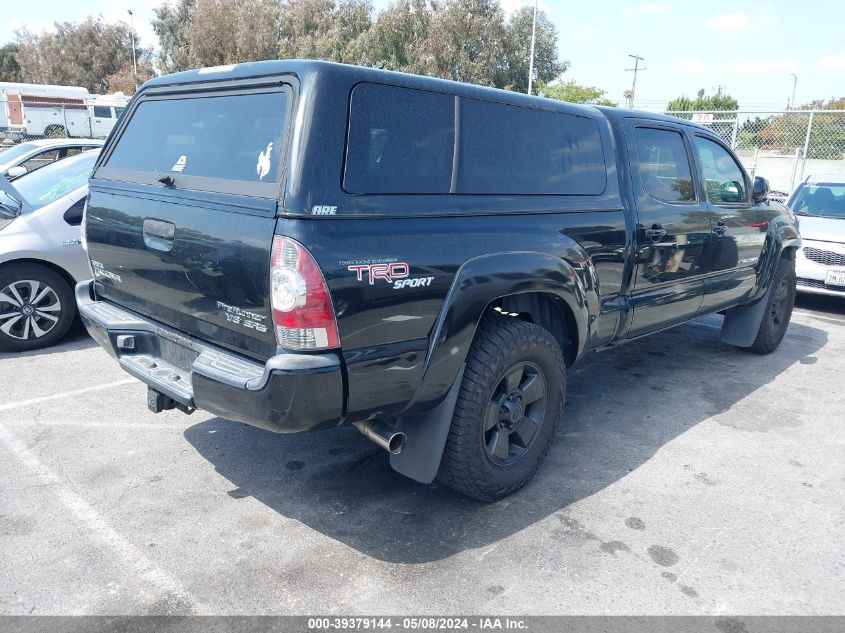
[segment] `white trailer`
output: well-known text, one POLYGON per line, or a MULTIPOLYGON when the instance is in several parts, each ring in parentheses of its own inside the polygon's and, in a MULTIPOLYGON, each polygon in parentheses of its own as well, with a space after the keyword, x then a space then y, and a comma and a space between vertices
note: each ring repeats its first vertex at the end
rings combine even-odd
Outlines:
POLYGON ((0 98, 3 102, 3 113, 0 117, 0 134, 14 141, 35 137, 89 137, 91 133, 90 117, 87 102, 90 97, 88 90, 82 87, 76 87, 6 82, 0 82, 0 98))
POLYGON ((91 95, 88 100, 89 115, 90 121, 91 137, 96 138, 105 138, 111 131, 120 116, 123 112, 129 100, 122 92, 117 92, 111 95, 91 95))

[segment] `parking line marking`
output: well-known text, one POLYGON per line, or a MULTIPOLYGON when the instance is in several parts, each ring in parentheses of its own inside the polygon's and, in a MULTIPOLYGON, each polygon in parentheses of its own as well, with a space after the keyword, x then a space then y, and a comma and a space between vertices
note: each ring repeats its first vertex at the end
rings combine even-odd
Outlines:
POLYGON ((0 405, 0 412, 53 400, 65 398, 124 385, 139 382, 133 378, 121 380, 93 386, 51 395, 38 397, 30 399, 0 405))
POLYGON ((184 600, 194 608, 204 612, 208 610, 184 588, 180 581, 155 565, 142 551, 118 533, 102 515, 60 477, 41 462, 12 431, 0 423, 0 440, 13 455, 36 476, 53 489, 61 503, 68 509, 75 518, 109 546, 135 569, 136 573, 150 584, 167 594, 174 595, 184 600))
POLYGON ((839 318, 833 317, 826 315, 808 311, 796 309, 794 312, 801 315, 808 316, 815 319, 839 325, 845 324, 845 320, 839 318))
POLYGON ((98 422, 67 420, 58 420, 46 421, 42 419, 34 420, 20 418, 3 420, 3 423, 14 425, 24 425, 29 424, 41 427, 59 427, 117 429, 130 429, 173 430, 184 431, 184 428, 165 422, 160 423, 128 422, 98 422))

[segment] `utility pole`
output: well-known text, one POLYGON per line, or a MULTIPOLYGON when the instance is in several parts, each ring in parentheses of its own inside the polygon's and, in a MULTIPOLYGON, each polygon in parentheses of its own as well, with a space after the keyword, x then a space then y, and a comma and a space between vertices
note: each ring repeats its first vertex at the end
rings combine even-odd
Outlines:
POLYGON ((627 73, 627 71, 633 71, 633 78, 632 87, 630 92, 629 103, 629 108, 633 108, 636 87, 637 77, 638 72, 646 70, 646 68, 639 68, 639 62, 644 60, 644 58, 640 56, 632 54, 627 55, 635 60, 635 66, 632 68, 625 69, 627 73))
POLYGON ((534 7, 530 53, 529 73, 527 94, 531 95, 532 93, 534 69, 534 56, 535 50, 536 28, 538 0, 535 0, 534 7))
POLYGON ((139 85, 138 78, 135 41, 134 34, 134 18, 132 10, 127 10, 130 17, 130 31, 133 61, 134 79, 135 77, 136 91, 139 85))
POLYGON ((790 103, 790 109, 795 109, 795 97, 798 79, 796 73, 789 73, 793 78, 793 86, 792 97, 790 103))

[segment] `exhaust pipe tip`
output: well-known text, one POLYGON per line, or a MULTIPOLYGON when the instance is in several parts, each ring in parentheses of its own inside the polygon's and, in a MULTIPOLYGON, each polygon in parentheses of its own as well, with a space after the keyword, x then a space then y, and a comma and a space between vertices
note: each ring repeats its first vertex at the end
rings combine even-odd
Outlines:
POLYGON ((391 454, 397 455, 401 453, 404 449, 406 441, 406 435, 389 424, 378 420, 372 421, 354 422, 353 426, 366 437, 379 446, 391 454))
POLYGON ((401 453, 404 449, 406 441, 406 436, 404 433, 396 431, 388 440, 388 447, 387 449, 389 453, 397 455, 401 453))

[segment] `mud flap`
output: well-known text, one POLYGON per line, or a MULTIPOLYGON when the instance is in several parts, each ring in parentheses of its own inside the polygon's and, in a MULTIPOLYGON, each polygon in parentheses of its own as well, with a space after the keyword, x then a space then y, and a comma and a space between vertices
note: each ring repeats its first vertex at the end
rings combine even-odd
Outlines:
POLYGON ((743 348, 750 348, 754 343, 765 315, 772 289, 771 282, 766 292, 758 301, 751 304, 734 307, 726 311, 720 338, 723 343, 743 348))
POLYGON ((424 414, 404 416, 397 420, 396 427, 406 434, 405 449, 399 454, 391 454, 390 459, 391 467, 402 475, 424 484, 431 483, 436 477, 444 450, 461 384, 465 365, 462 366, 445 399, 433 410, 424 414))

